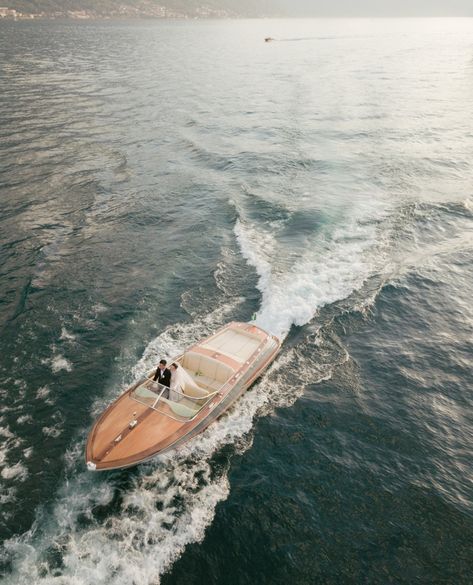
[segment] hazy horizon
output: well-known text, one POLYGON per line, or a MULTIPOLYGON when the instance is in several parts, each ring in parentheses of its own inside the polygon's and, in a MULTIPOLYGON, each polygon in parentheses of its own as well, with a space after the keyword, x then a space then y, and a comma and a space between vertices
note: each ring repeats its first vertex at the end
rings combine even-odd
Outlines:
POLYGON ((381 4, 372 0, 362 0, 354 4, 346 0, 335 0, 328 5, 320 0, 296 0, 292 2, 281 0, 277 2, 288 16, 317 17, 409 17, 416 16, 420 17, 473 16, 473 3, 460 0, 447 3, 443 0, 431 1, 424 0, 389 2, 381 4))

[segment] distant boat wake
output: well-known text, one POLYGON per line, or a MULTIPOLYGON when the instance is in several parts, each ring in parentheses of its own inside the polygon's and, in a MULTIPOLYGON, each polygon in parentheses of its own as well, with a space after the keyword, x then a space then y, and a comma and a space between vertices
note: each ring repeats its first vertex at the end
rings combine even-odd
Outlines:
POLYGON ((302 41, 319 40, 323 40, 328 38, 326 37, 309 37, 287 38, 278 38, 266 37, 264 41, 268 43, 271 42, 291 42, 302 41))

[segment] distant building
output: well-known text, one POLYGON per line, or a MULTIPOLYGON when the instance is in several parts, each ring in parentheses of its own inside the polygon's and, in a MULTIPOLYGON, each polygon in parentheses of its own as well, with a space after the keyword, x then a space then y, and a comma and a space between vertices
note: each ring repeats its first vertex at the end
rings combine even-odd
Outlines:
POLYGON ((21 13, 17 12, 15 9, 11 9, 7 7, 0 7, 0 18, 11 18, 16 19, 21 16, 21 13))
POLYGON ((93 16, 92 15, 86 11, 82 10, 83 11, 68 11, 67 14, 69 18, 80 19, 89 19, 93 16))
POLYGON ((238 15, 234 12, 229 11, 222 9, 217 9, 206 6, 201 6, 196 8, 195 13, 198 18, 222 18, 237 17, 238 15))

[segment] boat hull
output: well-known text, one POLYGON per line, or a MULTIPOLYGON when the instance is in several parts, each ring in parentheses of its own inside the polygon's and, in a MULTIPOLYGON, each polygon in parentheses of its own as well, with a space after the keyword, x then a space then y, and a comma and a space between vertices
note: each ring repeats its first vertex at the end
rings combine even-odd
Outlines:
MULTIPOLYGON (((181 412, 183 407, 162 398, 150 406, 136 401, 136 393, 150 382, 150 378, 143 378, 129 388, 98 418, 89 435, 85 455, 88 468, 95 471, 119 469, 133 466, 180 447, 199 434, 226 411, 262 374, 276 356, 281 345, 278 339, 251 324, 230 323, 205 340, 193 346, 175 360, 184 364, 197 356, 206 364, 215 362, 219 368, 226 368, 232 375, 219 390, 208 393, 205 397, 195 401, 202 405, 191 418, 184 419, 173 412, 177 407, 181 412), (230 342, 248 339, 248 348, 231 353, 225 350, 230 342)), ((196 372, 195 379, 201 381, 200 372, 196 372)))

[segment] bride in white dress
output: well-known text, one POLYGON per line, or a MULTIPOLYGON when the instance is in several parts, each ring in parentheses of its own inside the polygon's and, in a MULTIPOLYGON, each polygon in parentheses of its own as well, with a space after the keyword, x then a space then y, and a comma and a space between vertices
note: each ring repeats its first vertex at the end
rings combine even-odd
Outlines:
POLYGON ((186 384, 192 386, 196 385, 191 376, 187 373, 183 367, 176 363, 172 363, 170 367, 171 375, 169 398, 171 401, 178 402, 183 398, 182 394, 184 391, 186 384))

